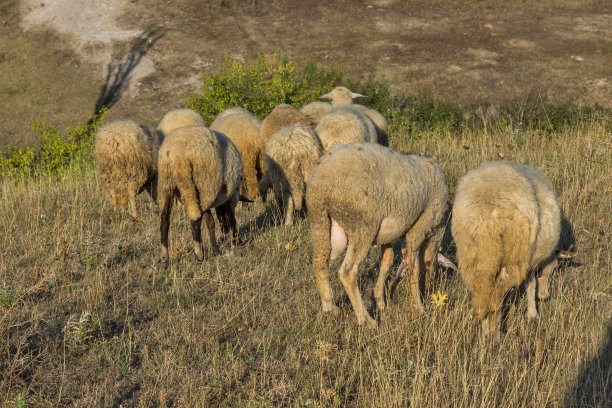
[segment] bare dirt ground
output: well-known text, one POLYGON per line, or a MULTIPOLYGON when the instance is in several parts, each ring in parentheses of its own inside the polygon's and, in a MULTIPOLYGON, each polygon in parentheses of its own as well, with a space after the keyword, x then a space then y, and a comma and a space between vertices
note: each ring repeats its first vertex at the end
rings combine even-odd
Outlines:
POLYGON ((165 111, 182 105, 187 94, 199 90, 201 72, 214 71, 227 55, 249 62, 259 53, 282 52, 298 64, 314 60, 323 66, 338 66, 353 77, 384 76, 390 80, 395 92, 407 94, 426 94, 467 104, 498 104, 533 93, 566 101, 612 106, 612 3, 608 1, 542 1, 536 5, 520 0, 478 2, 478 6, 463 0, 418 1, 384 0, 343 1, 277 0, 272 2, 227 0, 111 0, 103 2, 82 0, 5 0, 0 6, 0 144, 26 144, 34 137, 29 124, 34 120, 42 118, 63 128, 84 120, 93 112, 105 82, 124 77, 108 119, 131 118, 155 125, 165 111))

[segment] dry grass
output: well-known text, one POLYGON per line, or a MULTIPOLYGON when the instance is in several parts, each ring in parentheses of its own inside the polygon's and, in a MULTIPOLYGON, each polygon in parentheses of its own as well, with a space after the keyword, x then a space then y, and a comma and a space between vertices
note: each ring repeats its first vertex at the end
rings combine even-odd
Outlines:
MULTIPOLYGON (((47 178, 26 184, 4 181, 0 187, 0 400, 7 406, 170 406, 525 406, 609 406, 612 402, 612 276, 610 257, 611 149, 609 137, 599 124, 548 135, 499 129, 458 135, 425 133, 415 140, 392 138, 394 147, 433 156, 442 164, 452 192, 460 175, 501 153, 507 159, 536 166, 553 182, 565 215, 563 246, 575 245, 581 255, 573 262, 563 264, 553 276, 550 301, 541 304, 540 325, 527 325, 525 296, 514 297, 509 313, 507 332, 499 348, 480 347, 470 313, 469 296, 459 277, 441 269, 430 283, 428 296, 438 292, 450 296, 445 306, 428 303, 426 314, 418 316, 412 311, 406 283, 402 283, 380 318, 380 328, 373 332, 356 326, 354 314, 337 278, 337 262, 332 263, 332 281, 342 312, 338 317, 322 315, 311 269, 311 246, 307 219, 286 230, 273 210, 259 203, 238 211, 241 233, 249 240, 245 247, 231 249, 228 242, 221 242, 222 255, 198 265, 190 250, 190 234, 183 208, 174 212, 171 229, 169 270, 157 270, 159 213, 144 194, 138 198, 143 223, 133 225, 126 215, 116 217, 91 168, 61 179, 47 178)), ((380 249, 373 248, 361 267, 361 287, 367 299, 372 293, 380 249)), ((447 238, 443 251, 452 257, 453 247, 447 238)))

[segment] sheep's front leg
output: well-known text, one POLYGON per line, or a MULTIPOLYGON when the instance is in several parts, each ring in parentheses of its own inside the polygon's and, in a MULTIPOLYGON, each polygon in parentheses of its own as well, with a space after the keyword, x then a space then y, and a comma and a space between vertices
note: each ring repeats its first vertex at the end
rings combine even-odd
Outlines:
POLYGON ((374 295, 376 302, 378 310, 384 310, 385 306, 384 293, 384 284, 387 272, 392 263, 393 259, 393 250, 391 244, 385 244, 381 246, 382 253, 379 274, 378 279, 376 285, 374 289, 374 295))
POLYGON ((208 231, 211 249, 211 254, 216 256, 219 252, 216 240, 215 231, 215 222, 210 209, 209 209, 204 212, 204 216, 206 220, 207 229, 208 231))
POLYGON ((193 241, 193 247, 195 256, 197 261, 202 262, 204 258, 202 247, 201 228, 201 222, 202 218, 201 216, 195 220, 191 220, 191 225, 193 241))

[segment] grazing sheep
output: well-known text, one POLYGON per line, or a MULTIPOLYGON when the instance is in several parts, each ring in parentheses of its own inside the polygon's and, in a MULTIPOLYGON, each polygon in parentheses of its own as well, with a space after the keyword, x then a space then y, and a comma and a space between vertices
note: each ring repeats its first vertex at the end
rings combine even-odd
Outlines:
POLYGON ((315 130, 321 142, 324 151, 328 151, 334 144, 346 144, 362 142, 369 142, 376 143, 378 139, 373 123, 367 116, 358 110, 352 108, 346 105, 334 109, 322 116, 315 130))
POLYGON ((205 123, 202 117, 196 111, 189 109, 174 109, 166 113, 161 120, 157 129, 161 131, 165 135, 177 128, 187 126, 195 126, 193 125, 205 126, 205 123))
POLYGON ((280 104, 274 108, 266 118, 262 122, 260 130, 260 139, 264 147, 271 136, 283 127, 288 127, 295 124, 301 124, 307 126, 314 127, 311 119, 302 112, 287 104, 280 104))
POLYGON ((262 180, 262 184, 273 185, 275 196, 283 201, 285 208, 285 226, 291 225, 294 207, 297 212, 301 210, 307 182, 311 168, 323 152, 319 141, 312 128, 300 124, 283 128, 272 135, 265 147, 267 173, 262 180))
POLYGON ((359 324, 367 323, 371 327, 376 327, 376 321, 372 319, 366 310, 356 283, 358 267, 372 244, 381 245, 382 253, 379 275, 374 291, 377 307, 382 310, 385 306, 383 291, 385 276, 393 260, 392 242, 403 237, 406 246, 402 250, 404 262, 411 273, 410 280, 415 306, 419 312, 424 311, 421 294, 425 270, 432 270, 436 251, 443 235, 448 191, 444 176, 439 165, 429 159, 416 155, 403 155, 385 147, 370 142, 335 146, 322 156, 312 169, 306 191, 306 199, 312 231, 313 251, 313 265, 324 312, 337 311, 328 277, 328 259, 335 259, 349 245, 339 271, 339 277, 352 303, 359 324))
POLYGON ((240 108, 231 108, 220 113, 210 126, 211 129, 224 133, 234 144, 241 155, 243 172, 243 179, 241 183, 241 194, 248 196, 249 199, 254 200, 258 192, 259 188, 258 184, 261 177, 262 170, 260 166, 263 148, 259 135, 261 125, 261 121, 244 109, 240 108))
POLYGON ((527 280, 526 290, 528 301, 527 318, 538 318, 536 303, 536 279, 539 299, 548 298, 548 277, 557 264, 554 252, 560 236, 560 210, 552 187, 544 175, 532 167, 504 161, 494 161, 482 165, 466 174, 459 182, 453 208, 451 229, 456 245, 460 272, 466 285, 471 292, 473 313, 476 318, 483 321, 484 334, 489 330, 499 340, 500 336, 503 300, 508 290, 527 280), (535 268, 541 268, 541 275, 536 278, 535 268))
POLYGON ((131 209, 131 215, 135 220, 138 216, 135 200, 136 195, 145 189, 150 193, 153 199, 157 202, 157 154, 163 139, 163 135, 145 124, 129 120, 123 120, 110 123, 104 126, 97 132, 95 140, 95 155, 100 179, 104 188, 110 195, 116 212, 119 206, 126 206, 129 199, 131 209))
POLYGON ((366 114, 374 124, 378 139, 378 143, 384 146, 388 146, 388 132, 386 119, 377 111, 358 104, 353 104, 354 99, 366 97, 363 95, 354 93, 345 87, 336 87, 329 93, 320 97, 324 99, 331 99, 333 108, 344 105, 350 105, 355 109, 357 109, 366 114))
POLYGON ((320 117, 332 109, 332 105, 328 103, 317 101, 315 101, 304 106, 299 110, 308 116, 312 120, 314 127, 318 124, 320 117))
POLYGON ((239 200, 239 188, 242 170, 240 155, 231 140, 221 133, 210 130, 202 126, 188 126, 175 129, 167 135, 159 151, 159 175, 158 180, 161 211, 161 264, 166 266, 168 261, 168 241, 169 219, 175 195, 179 196, 186 208, 191 223, 194 253, 198 262, 203 259, 201 235, 201 220, 204 213, 209 235, 212 254, 218 253, 215 235, 215 224, 210 209, 215 207, 217 215, 221 222, 221 229, 225 234, 231 230, 235 242, 237 238, 237 229, 234 210, 239 200))

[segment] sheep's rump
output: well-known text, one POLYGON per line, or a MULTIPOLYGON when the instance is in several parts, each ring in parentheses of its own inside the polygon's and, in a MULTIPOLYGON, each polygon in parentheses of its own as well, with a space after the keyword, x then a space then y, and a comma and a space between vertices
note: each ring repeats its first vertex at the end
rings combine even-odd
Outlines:
POLYGON ((469 288, 480 278, 495 279, 502 266, 506 267, 516 286, 526 278, 526 273, 551 255, 557 244, 560 228, 560 213, 552 186, 541 173, 530 167, 509 162, 496 161, 484 164, 466 174, 459 182, 452 214, 452 233, 457 245, 459 267, 469 288), (516 269, 522 272, 515 274, 516 269))
POLYGON ((169 133, 159 151, 159 169, 158 194, 162 208, 167 197, 177 191, 184 202, 192 219, 199 218, 199 213, 209 208, 218 206, 237 194, 239 186, 242 168, 238 151, 230 140, 220 132, 215 132, 201 126, 189 126, 176 129, 169 133))
MULTIPOLYGON (((126 200, 125 194, 127 190, 137 191, 157 174, 157 152, 162 141, 162 135, 144 124, 129 120, 122 120, 110 123, 104 126, 97 132, 95 140, 95 153, 101 182, 107 191, 114 191, 122 200, 126 200)), ((125 205, 125 201, 119 204, 125 205)))
MULTIPOLYGON (((430 160, 416 155, 402 155, 388 148, 372 143, 356 143, 347 145, 336 145, 323 155, 312 169, 307 185, 306 200, 309 212, 315 219, 323 215, 332 219, 342 227, 350 239, 353 234, 371 234, 371 237, 360 237, 376 244, 389 243, 404 235, 424 212, 443 215, 446 204, 447 189, 441 169, 430 160)), ((432 221, 432 225, 437 225, 437 221, 432 221)))
POLYGON ((332 110, 332 105, 328 103, 318 101, 314 101, 302 107, 300 110, 302 112, 312 120, 314 126, 316 126, 323 115, 332 110))

